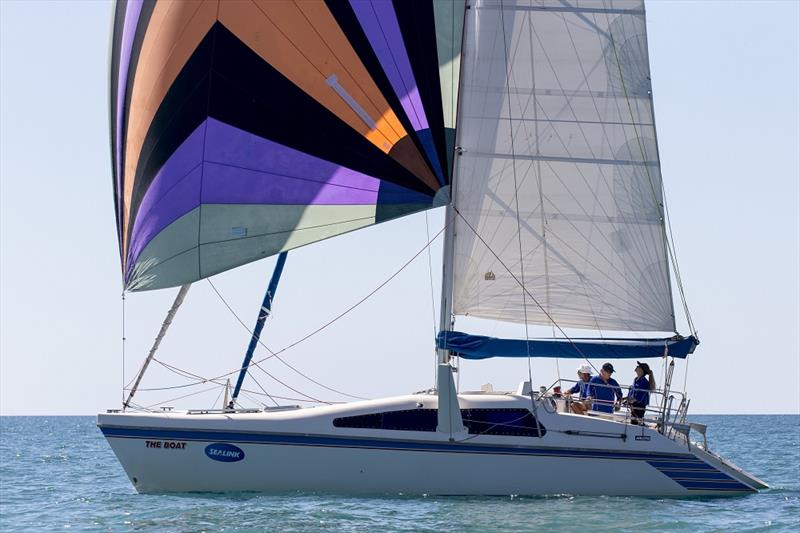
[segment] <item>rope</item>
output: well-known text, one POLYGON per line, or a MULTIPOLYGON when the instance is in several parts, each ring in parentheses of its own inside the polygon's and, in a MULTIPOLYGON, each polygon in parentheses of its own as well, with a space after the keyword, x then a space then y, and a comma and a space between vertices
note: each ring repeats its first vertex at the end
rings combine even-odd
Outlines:
MULTIPOLYGON (((436 339, 437 332, 434 289, 433 274, 433 268, 430 250, 430 246, 427 246, 427 251, 429 271, 429 277, 431 296, 432 325, 433 329, 433 338, 436 339)), ((434 342, 434 383, 435 385, 438 375, 438 359, 436 345, 434 342)), ((430 243, 430 233, 428 217, 428 211, 425 211, 426 233, 426 237, 430 243)))

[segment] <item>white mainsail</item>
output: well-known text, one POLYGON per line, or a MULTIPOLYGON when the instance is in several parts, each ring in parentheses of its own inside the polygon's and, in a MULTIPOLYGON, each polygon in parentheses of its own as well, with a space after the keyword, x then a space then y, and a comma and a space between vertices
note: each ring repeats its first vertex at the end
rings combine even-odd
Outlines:
POLYGON ((455 250, 454 314, 518 322, 552 325, 548 313, 560 326, 627 331, 674 331, 675 326, 664 232, 661 177, 651 96, 644 7, 641 0, 588 1, 546 0, 481 0, 473 2, 466 16, 457 140, 455 204, 461 216, 457 218, 455 250), (547 312, 528 297, 524 307, 520 282, 524 279, 526 289, 547 312))

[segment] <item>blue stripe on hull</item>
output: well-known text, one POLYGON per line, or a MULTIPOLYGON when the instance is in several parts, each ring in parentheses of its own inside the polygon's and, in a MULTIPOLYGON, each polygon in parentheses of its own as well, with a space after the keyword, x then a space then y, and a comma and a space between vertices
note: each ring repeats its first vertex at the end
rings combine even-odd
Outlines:
POLYGON ((681 464, 688 464, 696 458, 686 454, 669 454, 560 448, 468 444, 439 442, 384 440, 372 438, 348 437, 334 437, 292 434, 280 434, 246 433, 187 430, 113 427, 105 426, 100 428, 106 437, 137 438, 147 438, 177 440, 221 441, 237 443, 253 443, 363 448, 373 448, 398 450, 467 453, 477 453, 601 458, 610 459, 655 460, 662 459, 681 460, 681 464))
POLYGON ((726 474, 706 463, 694 463, 690 465, 686 463, 677 463, 658 461, 648 461, 649 464, 674 481, 689 490, 749 492, 755 492, 755 490, 743 484, 726 474))
POLYGON ((745 492, 755 492, 753 489, 734 480, 730 483, 714 482, 682 481, 678 483, 690 490, 709 490, 722 491, 745 492))
POLYGON ((694 470, 717 471, 714 467, 692 457, 693 461, 682 461, 678 462, 672 461, 659 461, 657 460, 649 461, 651 465, 660 470, 678 469, 683 470, 694 470))
POLYGON ((682 480, 727 480, 731 478, 724 473, 717 471, 694 471, 680 470, 672 471, 664 470, 659 468, 660 471, 669 477, 675 480, 681 479, 682 480))
POLYGON ((489 445, 415 441, 403 441, 353 437, 337 437, 291 434, 279 434, 124 427, 112 426, 99 426, 106 438, 154 439, 238 443, 331 447, 437 452, 587 458, 645 461, 667 477, 689 490, 720 491, 754 491, 749 487, 742 484, 710 465, 690 454, 653 453, 562 448, 489 445))

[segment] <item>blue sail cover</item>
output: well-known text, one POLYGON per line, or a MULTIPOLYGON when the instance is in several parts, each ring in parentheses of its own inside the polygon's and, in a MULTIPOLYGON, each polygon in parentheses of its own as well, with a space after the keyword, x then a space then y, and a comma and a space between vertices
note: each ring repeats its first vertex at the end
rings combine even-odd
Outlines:
POLYGON ((569 358, 578 359, 588 358, 605 359, 639 359, 663 356, 667 346, 669 356, 683 359, 693 352, 699 342, 693 335, 686 338, 629 339, 550 339, 532 339, 528 341, 516 339, 504 339, 475 335, 452 331, 448 332, 441 331, 437 337, 437 348, 446 349, 465 359, 485 359, 495 357, 569 358))

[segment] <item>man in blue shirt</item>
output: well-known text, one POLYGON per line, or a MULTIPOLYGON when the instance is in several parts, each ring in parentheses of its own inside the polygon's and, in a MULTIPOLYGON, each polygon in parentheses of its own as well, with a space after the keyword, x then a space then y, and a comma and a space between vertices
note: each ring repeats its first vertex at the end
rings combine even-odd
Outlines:
POLYGON ((589 383, 589 393, 593 400, 592 406, 592 410, 607 413, 613 413, 618 406, 618 402, 622 399, 622 394, 620 386, 611 376, 614 371, 613 367, 610 363, 606 363, 601 368, 600 375, 592 378, 589 383))

